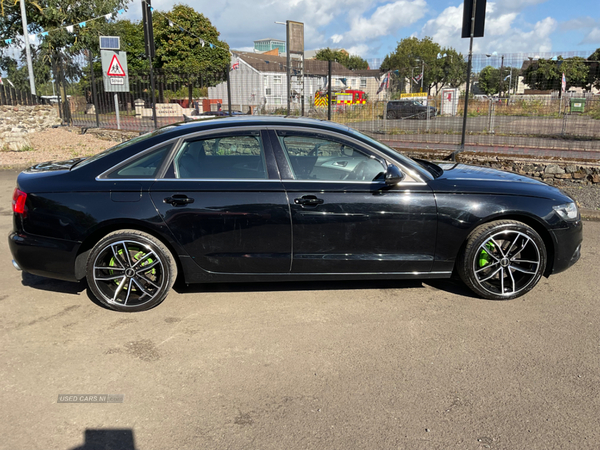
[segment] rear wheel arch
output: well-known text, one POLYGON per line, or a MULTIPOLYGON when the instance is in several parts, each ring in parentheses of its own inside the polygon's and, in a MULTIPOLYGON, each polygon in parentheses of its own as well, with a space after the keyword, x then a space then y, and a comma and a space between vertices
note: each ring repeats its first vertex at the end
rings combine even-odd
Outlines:
POLYGON ((97 243, 109 234, 116 231, 125 230, 134 230, 146 233, 157 239, 169 250, 173 257, 177 266, 178 276, 183 276, 183 270, 179 258, 180 253, 177 248, 175 243, 168 240, 151 228, 139 222, 120 222, 116 223, 109 223, 95 230, 84 240, 79 248, 75 263, 75 275, 78 280, 85 278, 86 272, 87 260, 90 252, 97 243))
POLYGON ((153 308, 166 299, 177 277, 178 270, 175 256, 159 237, 142 231, 130 228, 124 228, 109 233, 94 245, 87 259, 86 275, 88 292, 93 298, 110 309, 126 312, 144 311, 153 308))

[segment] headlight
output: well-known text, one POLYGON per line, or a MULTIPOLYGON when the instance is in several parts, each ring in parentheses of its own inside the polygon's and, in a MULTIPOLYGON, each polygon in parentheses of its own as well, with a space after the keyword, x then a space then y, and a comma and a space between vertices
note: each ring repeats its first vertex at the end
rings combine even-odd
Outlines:
POLYGON ((562 219, 566 221, 576 221, 579 217, 579 212, 575 202, 571 202, 563 205, 553 206, 553 208, 562 219))

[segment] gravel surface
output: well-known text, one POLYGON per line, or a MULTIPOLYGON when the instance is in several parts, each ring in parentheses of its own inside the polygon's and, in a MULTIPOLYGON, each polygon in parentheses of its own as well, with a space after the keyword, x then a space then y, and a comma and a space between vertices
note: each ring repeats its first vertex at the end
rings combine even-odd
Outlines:
MULTIPOLYGON (((37 163, 52 160, 63 160, 77 157, 88 156, 98 153, 116 144, 115 141, 100 139, 90 134, 79 134, 79 128, 55 128, 32 134, 30 140, 33 150, 17 152, 16 151, 0 152, 0 167, 22 168, 37 163)), ((580 207, 600 211, 600 186, 594 185, 584 185, 576 183, 562 182, 558 186, 577 201, 580 207)))
POLYGON ((116 144, 114 141, 102 140, 88 134, 82 135, 77 128, 70 130, 66 128, 54 128, 31 134, 29 138, 33 149, 28 151, 0 151, 0 166, 19 168, 23 168, 27 166, 46 161, 55 160, 63 160, 85 156, 90 156, 100 152, 116 144))

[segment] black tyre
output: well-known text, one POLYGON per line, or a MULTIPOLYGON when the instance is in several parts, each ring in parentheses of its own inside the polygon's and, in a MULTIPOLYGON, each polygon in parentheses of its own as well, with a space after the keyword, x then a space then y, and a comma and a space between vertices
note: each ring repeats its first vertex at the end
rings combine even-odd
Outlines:
POLYGON ((390 120, 394 119, 396 118, 396 114, 392 111, 388 111, 386 115, 387 119, 390 120))
POLYGON ((137 230, 121 230, 110 233, 96 244, 90 253, 87 263, 86 276, 88 287, 95 298, 105 306, 114 310, 130 312, 148 310, 161 303, 167 296, 177 276, 177 266, 170 252, 162 242, 153 236, 137 230))
POLYGON ((545 244, 537 232, 526 224, 517 221, 507 220, 500 220, 481 225, 472 232, 467 241, 464 251, 457 260, 457 271, 464 283, 477 294, 487 299, 500 300, 506 300, 516 298, 530 291, 539 281, 544 272, 547 261, 547 254, 545 244))

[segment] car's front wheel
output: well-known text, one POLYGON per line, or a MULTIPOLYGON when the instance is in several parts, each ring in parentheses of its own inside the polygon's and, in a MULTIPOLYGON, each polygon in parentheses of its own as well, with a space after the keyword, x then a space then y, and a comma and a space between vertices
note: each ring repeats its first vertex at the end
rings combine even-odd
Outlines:
POLYGON ((86 279, 90 290, 94 297, 104 305, 111 309, 130 312, 147 310, 159 304, 166 298, 177 276, 177 266, 170 251, 160 240, 149 234, 136 230, 121 230, 110 233, 96 244, 90 253, 87 264, 86 279))
POLYGON ((530 291, 539 281, 546 267, 547 257, 546 247, 542 239, 534 229, 521 222, 509 220, 501 220, 484 224, 475 229, 468 238, 464 251, 457 261, 457 271, 464 283, 473 291, 484 298, 496 300, 504 300, 516 298, 530 291))

